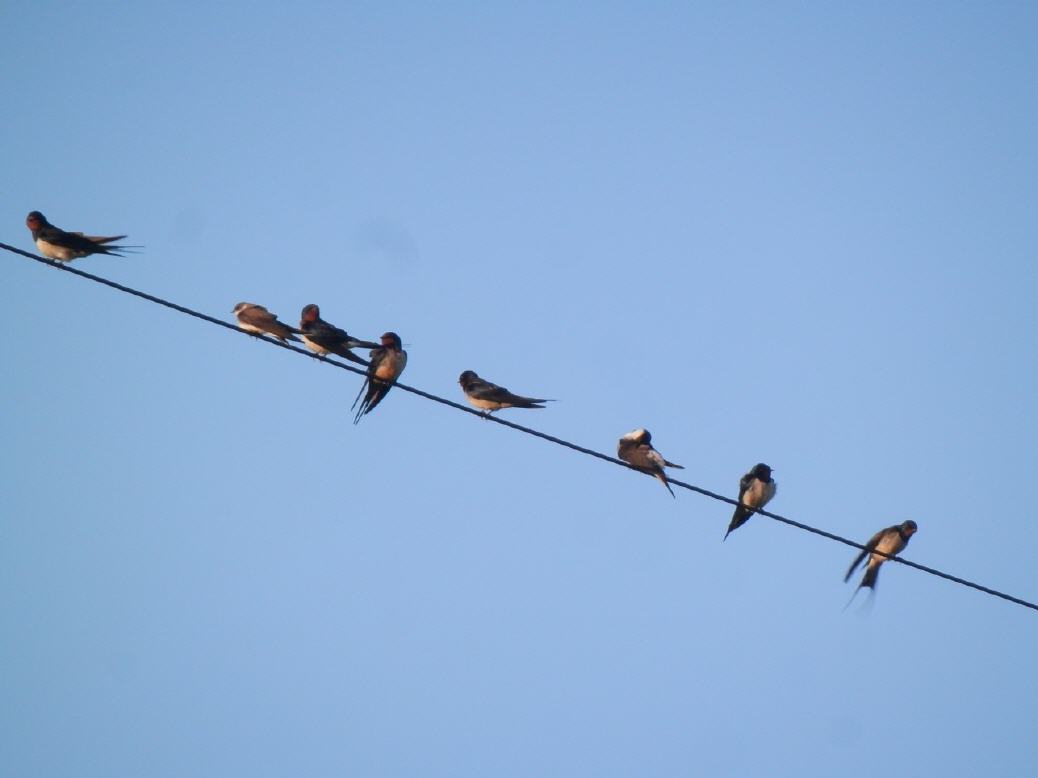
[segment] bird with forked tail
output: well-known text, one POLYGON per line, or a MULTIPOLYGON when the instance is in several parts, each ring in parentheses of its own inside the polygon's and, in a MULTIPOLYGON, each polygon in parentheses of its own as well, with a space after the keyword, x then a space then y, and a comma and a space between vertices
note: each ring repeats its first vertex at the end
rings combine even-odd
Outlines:
POLYGON ((852 563, 845 576, 844 582, 848 581, 855 570, 868 555, 869 559, 865 567, 865 573, 854 594, 863 587, 874 591, 880 567, 891 556, 899 554, 907 545, 910 539, 918 529, 916 522, 907 519, 903 523, 882 529, 871 538, 852 563))
POLYGON ((723 540, 734 530, 743 525, 757 509, 763 508, 775 495, 777 488, 777 484, 772 478, 772 468, 766 464, 760 462, 740 479, 738 500, 739 504, 735 510, 723 540))
POLYGON ((401 374, 407 363, 407 352, 402 349, 402 341, 395 332, 386 332, 381 337, 382 345, 372 351, 365 381, 352 406, 351 410, 361 402, 353 423, 357 424, 362 417, 374 409, 384 398, 401 374))
POLYGON ((495 411, 510 408, 544 409, 544 404, 553 400, 533 398, 513 394, 507 389, 481 378, 473 370, 466 370, 459 376, 459 383, 466 397, 471 405, 489 415, 495 411))
POLYGON ((69 232, 52 225, 40 211, 31 211, 26 218, 26 226, 30 229, 35 245, 41 254, 50 259, 65 262, 95 254, 102 254, 114 256, 125 256, 119 252, 141 248, 140 246, 110 245, 115 241, 123 239, 127 235, 107 236, 88 236, 81 232, 69 232))
POLYGON ((324 357, 330 353, 365 366, 370 363, 352 352, 353 348, 379 349, 378 344, 353 338, 343 329, 336 327, 320 318, 320 308, 315 304, 308 304, 302 309, 299 330, 305 346, 319 356, 324 357))

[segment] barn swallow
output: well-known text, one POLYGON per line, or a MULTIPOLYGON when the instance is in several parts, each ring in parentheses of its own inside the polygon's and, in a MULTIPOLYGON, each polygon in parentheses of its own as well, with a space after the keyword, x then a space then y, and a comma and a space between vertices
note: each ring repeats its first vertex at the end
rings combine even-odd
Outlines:
POLYGON ((353 338, 347 332, 328 323, 320 318, 320 308, 315 304, 309 304, 302 309, 299 329, 304 343, 310 350, 322 357, 332 353, 351 361, 367 366, 369 362, 354 354, 350 349, 355 348, 379 349, 378 344, 353 338))
POLYGON ((37 249, 44 257, 64 262, 94 254, 105 254, 115 256, 125 256, 115 251, 139 248, 134 246, 106 245, 126 237, 122 235, 106 237, 100 236, 87 236, 80 232, 66 232, 49 223, 44 215, 38 211, 31 211, 26 218, 26 225, 30 230, 37 249))
POLYGON ((772 468, 760 462, 740 479, 738 500, 740 504, 736 507, 727 531, 723 540, 735 529, 743 525, 750 517, 755 509, 763 508, 774 496, 778 485, 772 478, 772 468))
POLYGON ((645 472, 658 478, 674 497, 674 493, 664 472, 664 466, 684 470, 683 466, 667 461, 651 446, 651 433, 645 429, 640 428, 622 436, 618 443, 618 458, 645 472))
POLYGON ((917 524, 910 519, 901 524, 885 528, 876 533, 867 543, 864 548, 855 559, 845 575, 845 583, 849 579, 861 562, 869 555, 863 578, 855 592, 862 587, 874 589, 877 579, 880 566, 889 558, 882 554, 897 555, 906 547, 911 537, 917 530, 917 524))
POLYGON ((366 379, 351 408, 355 408, 363 393, 364 398, 356 415, 354 423, 358 423, 361 417, 375 408, 387 394, 406 366, 407 354, 403 349, 400 337, 395 332, 386 332, 381 337, 381 346, 372 351, 366 379))
POLYGON ((299 338, 294 335, 299 331, 279 321, 276 315, 269 312, 265 307, 255 304, 244 302, 239 302, 232 311, 236 316, 239 328, 251 334, 258 335, 269 334, 284 343, 288 340, 298 342, 299 338))
POLYGON ((480 378, 474 371, 466 370, 459 376, 459 382, 466 397, 471 405, 483 411, 485 416, 495 411, 507 408, 525 408, 544 409, 542 404, 551 400, 531 398, 513 394, 507 389, 480 378))

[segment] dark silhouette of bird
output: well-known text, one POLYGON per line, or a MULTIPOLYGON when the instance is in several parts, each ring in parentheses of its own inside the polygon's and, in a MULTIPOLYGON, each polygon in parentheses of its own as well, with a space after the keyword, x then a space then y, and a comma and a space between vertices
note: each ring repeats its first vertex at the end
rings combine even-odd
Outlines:
POLYGON ((88 236, 81 232, 69 232, 52 225, 40 211, 31 211, 26 218, 26 225, 30 230, 37 249, 45 257, 64 262, 94 254, 103 254, 115 256, 125 256, 117 252, 140 248, 136 246, 108 245, 123 238, 127 235, 107 236, 88 236))
POLYGON ((772 478, 772 468, 763 463, 759 463, 740 479, 738 500, 740 504, 736 507, 723 540, 734 530, 741 526, 748 520, 755 510, 764 507, 774 496, 778 485, 772 478))
POLYGON ((364 396, 353 422, 358 423, 361 417, 373 410, 384 398, 405 368, 408 354, 403 350, 400 337, 395 332, 386 332, 381 337, 382 345, 372 351, 365 381, 352 406, 351 411, 364 396))
POLYGON ((315 304, 308 304, 302 309, 299 329, 305 346, 321 357, 331 353, 356 363, 368 366, 368 362, 352 352, 351 348, 360 348, 379 349, 378 344, 353 338, 343 329, 336 327, 320 318, 320 308, 315 304))
POLYGON ((479 377, 474 371, 466 370, 459 376, 459 382, 466 397, 471 405, 483 411, 485 416, 495 411, 508 408, 520 408, 543 409, 543 404, 552 400, 532 398, 513 394, 507 389, 479 377))
POLYGON ((911 537, 918 529, 917 524, 910 519, 900 524, 882 529, 872 537, 854 560, 847 572, 843 581, 847 582, 856 569, 868 555, 869 559, 865 567, 865 572, 859 585, 855 590, 855 594, 861 588, 869 588, 874 590, 881 565, 888 559, 888 555, 894 556, 900 553, 907 545, 911 537))

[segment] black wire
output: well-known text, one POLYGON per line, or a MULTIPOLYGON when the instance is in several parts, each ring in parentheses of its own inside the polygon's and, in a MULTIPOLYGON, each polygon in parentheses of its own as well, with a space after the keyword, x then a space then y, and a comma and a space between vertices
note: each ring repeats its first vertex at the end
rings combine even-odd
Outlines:
MULTIPOLYGON (((359 375, 367 375, 365 370, 317 355, 307 350, 274 339, 250 334, 230 323, 140 291, 22 250, 0 242, 0 248, 66 272, 82 277, 230 330, 312 358, 359 375)), ((397 381, 394 387, 432 401, 550 442, 577 452, 639 472, 643 472, 624 461, 522 425, 478 411, 472 408, 397 381)), ((1038 611, 1038 604, 1033 603, 973 582, 903 558, 872 549, 872 553, 882 556, 907 566, 1034 610, 1038 611)), ((755 513, 797 528, 844 544, 860 550, 869 550, 863 544, 762 509, 755 509, 755 513)), ((737 500, 676 479, 667 477, 671 484, 735 506, 739 505, 737 500)))

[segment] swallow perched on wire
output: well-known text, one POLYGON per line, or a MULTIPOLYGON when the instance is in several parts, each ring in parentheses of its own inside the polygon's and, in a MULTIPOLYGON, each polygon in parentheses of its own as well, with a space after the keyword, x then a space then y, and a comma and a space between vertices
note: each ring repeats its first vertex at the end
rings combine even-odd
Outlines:
POLYGON ((917 524, 910 519, 901 524, 885 528, 876 533, 865 545, 865 547, 854 560, 847 572, 843 581, 847 582, 861 562, 869 555, 862 580, 855 590, 855 595, 861 587, 874 589, 878 576, 879 568, 888 559, 882 554, 897 555, 906 547, 911 537, 917 530, 917 524))
POLYGON ((683 466, 667 461, 651 446, 651 435, 648 430, 640 428, 622 436, 618 442, 618 458, 630 464, 640 470, 656 477, 666 487, 674 498, 674 493, 664 472, 664 466, 684 470, 683 466))
POLYGON ((125 256, 117 252, 140 247, 132 246, 106 245, 126 237, 126 235, 108 236, 88 236, 80 232, 67 232, 49 223, 44 215, 38 211, 31 211, 26 218, 26 225, 30 230, 37 249, 45 257, 64 262, 94 254, 103 254, 115 256, 125 256))
POLYGON ((381 337, 382 345, 371 352, 371 360, 368 367, 366 379, 353 404, 351 410, 356 406, 362 395, 364 396, 353 422, 358 423, 361 417, 375 408, 384 398, 405 368, 408 354, 403 350, 400 337, 395 332, 386 332, 381 337))
POLYGON ((318 355, 323 357, 332 353, 351 361, 367 366, 369 362, 354 354, 350 349, 357 348, 379 349, 378 344, 353 338, 346 331, 336 327, 321 319, 318 304, 308 304, 302 309, 299 330, 305 346, 318 355))
POLYGON ((299 342, 299 338, 295 336, 299 331, 279 321, 276 315, 270 312, 264 307, 260 305, 246 302, 240 302, 234 308, 232 312, 236 317, 239 328, 251 334, 258 335, 270 334, 283 343, 289 340, 299 342))
POLYGON ((736 508, 723 540, 727 538, 728 534, 745 523, 756 509, 763 508, 774 496, 778 485, 772 478, 772 468, 763 463, 759 463, 740 479, 738 500, 740 504, 736 508))
POLYGON ((552 400, 525 397, 514 394, 507 389, 480 378, 473 370, 466 370, 459 376, 459 383, 466 397, 471 405, 483 411, 485 416, 495 411, 508 408, 521 408, 544 409, 543 404, 552 400))

